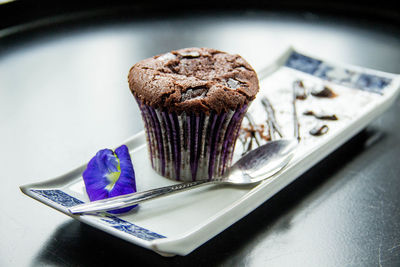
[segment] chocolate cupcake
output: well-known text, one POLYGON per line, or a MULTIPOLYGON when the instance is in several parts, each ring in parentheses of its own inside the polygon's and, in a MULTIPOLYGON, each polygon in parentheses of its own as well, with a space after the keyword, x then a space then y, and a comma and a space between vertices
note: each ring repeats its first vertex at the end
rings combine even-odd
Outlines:
POLYGON ((208 179, 222 175, 231 163, 235 144, 243 117, 250 103, 255 97, 259 89, 257 75, 250 65, 239 55, 233 55, 213 49, 205 48, 187 48, 160 55, 140 61, 131 68, 128 76, 129 86, 140 108, 146 131, 149 151, 152 167, 163 176, 176 180, 189 181, 208 179))

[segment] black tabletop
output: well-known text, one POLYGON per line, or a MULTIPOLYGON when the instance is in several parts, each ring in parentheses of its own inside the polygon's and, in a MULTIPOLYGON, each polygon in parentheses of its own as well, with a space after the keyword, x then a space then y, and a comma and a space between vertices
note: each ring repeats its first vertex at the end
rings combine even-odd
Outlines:
POLYGON ((400 74, 400 29, 389 23, 363 18, 303 11, 289 12, 254 9, 173 13, 171 17, 167 11, 146 14, 146 9, 124 12, 118 9, 47 16, 21 24, 8 25, 0 30, 0 148, 1 177, 0 204, 0 266, 116 266, 126 264, 141 266, 214 266, 400 266, 400 145, 399 100, 384 114, 345 144, 247 216, 185 257, 166 258, 74 220, 22 194, 18 186, 56 177, 84 163, 98 150, 105 147, 115 147, 129 137, 143 129, 141 117, 127 86, 127 74, 130 66, 141 59, 177 48, 196 46, 210 47, 241 54, 258 70, 289 45, 330 60, 339 61, 400 74))

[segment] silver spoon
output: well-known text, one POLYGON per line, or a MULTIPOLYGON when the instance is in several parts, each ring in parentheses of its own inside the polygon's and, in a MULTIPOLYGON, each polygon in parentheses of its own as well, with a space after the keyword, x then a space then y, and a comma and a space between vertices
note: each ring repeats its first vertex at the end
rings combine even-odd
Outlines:
POLYGON ((115 197, 86 203, 69 208, 70 214, 77 214, 98 212, 116 209, 125 207, 149 200, 183 191, 203 185, 216 184, 224 184, 245 185, 254 184, 266 179, 277 173, 288 164, 294 153, 293 153, 298 144, 297 140, 281 139, 269 142, 251 151, 241 158, 230 168, 226 174, 219 178, 211 180, 203 180, 192 182, 188 182, 164 187, 115 197))

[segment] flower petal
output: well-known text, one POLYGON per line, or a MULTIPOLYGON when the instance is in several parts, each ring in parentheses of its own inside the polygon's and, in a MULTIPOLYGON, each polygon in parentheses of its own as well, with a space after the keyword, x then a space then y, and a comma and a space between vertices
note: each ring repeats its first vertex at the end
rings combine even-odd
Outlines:
MULTIPOLYGON (((127 194, 136 192, 136 184, 134 171, 128 149, 124 144, 115 150, 115 153, 109 149, 100 150, 89 162, 86 169, 83 173, 83 177, 87 193, 91 201, 127 194)), ((120 209, 109 211, 111 213, 122 213, 130 210, 137 205, 132 206, 120 209)))
MULTIPOLYGON (((110 192, 109 196, 112 197, 136 192, 136 186, 134 169, 132 163, 130 155, 128 149, 124 144, 115 150, 115 154, 116 154, 119 160, 120 168, 120 174, 119 178, 110 192)), ((122 213, 128 211, 137 206, 137 205, 111 211, 109 212, 113 213, 122 213)))

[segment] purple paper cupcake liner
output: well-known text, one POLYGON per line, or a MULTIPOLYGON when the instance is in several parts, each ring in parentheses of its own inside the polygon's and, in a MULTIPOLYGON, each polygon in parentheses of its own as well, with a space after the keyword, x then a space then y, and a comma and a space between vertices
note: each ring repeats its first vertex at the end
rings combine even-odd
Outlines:
POLYGON ((226 169, 231 163, 235 145, 243 117, 249 105, 245 105, 241 108, 237 110, 218 114, 212 110, 209 114, 184 113, 179 114, 165 110, 153 108, 142 103, 136 98, 139 105, 144 123, 151 163, 154 170, 163 176, 180 181, 191 181, 209 179, 223 175, 226 169))

